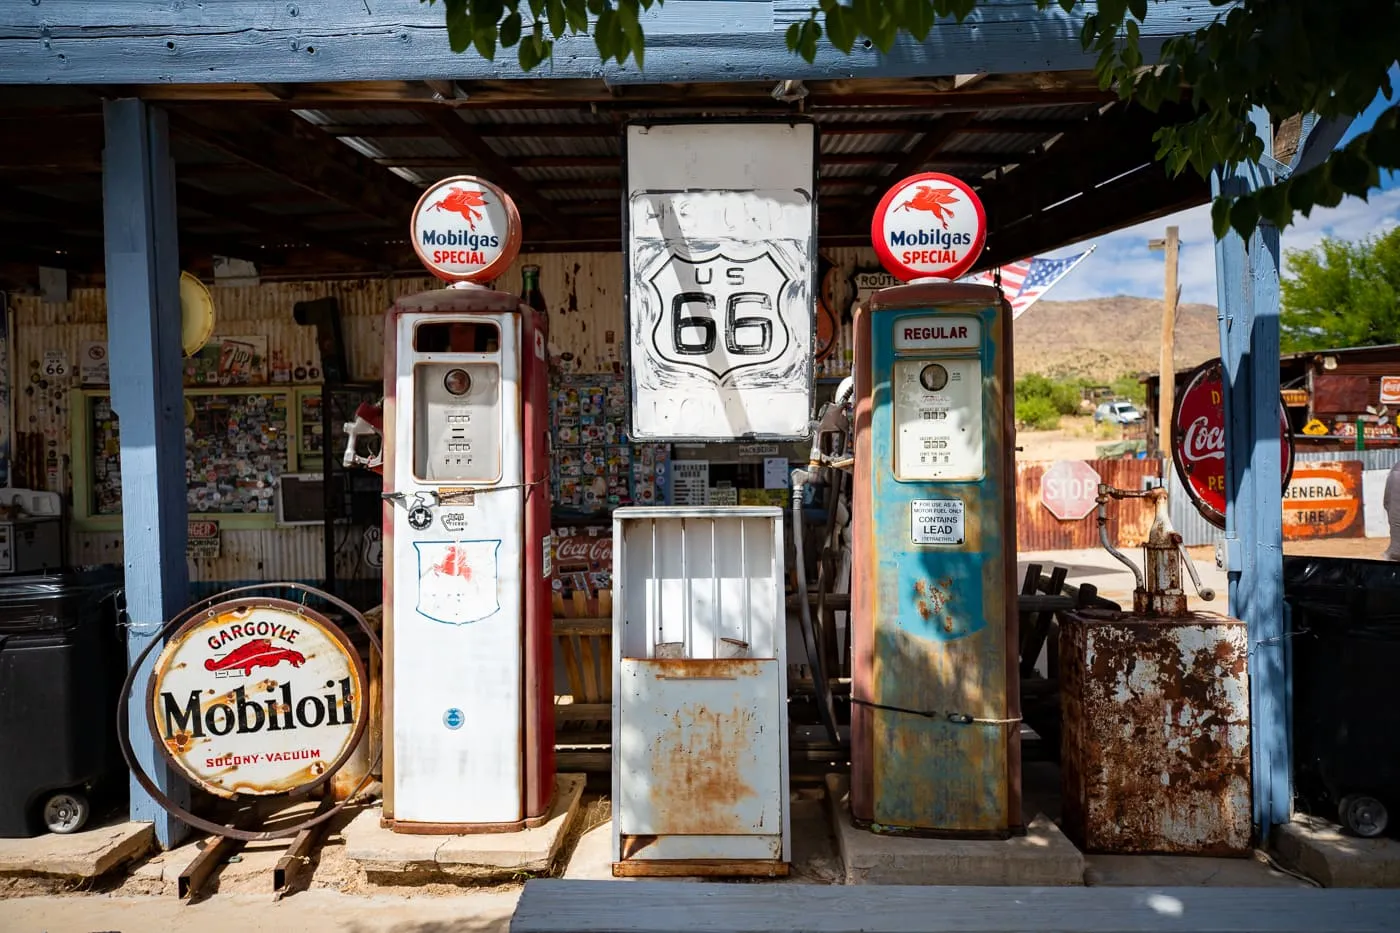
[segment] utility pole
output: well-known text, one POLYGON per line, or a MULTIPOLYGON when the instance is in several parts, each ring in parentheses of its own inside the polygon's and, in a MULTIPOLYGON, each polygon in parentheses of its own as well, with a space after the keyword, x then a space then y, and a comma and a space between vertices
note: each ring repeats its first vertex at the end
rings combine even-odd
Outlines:
POLYGON ((1165 251, 1165 284, 1161 342, 1157 437, 1157 447, 1159 454, 1166 457, 1171 434, 1171 422, 1174 406, 1174 337, 1179 290, 1178 281, 1179 232, 1177 226, 1168 226, 1165 239, 1151 239, 1148 245, 1151 251, 1165 251))

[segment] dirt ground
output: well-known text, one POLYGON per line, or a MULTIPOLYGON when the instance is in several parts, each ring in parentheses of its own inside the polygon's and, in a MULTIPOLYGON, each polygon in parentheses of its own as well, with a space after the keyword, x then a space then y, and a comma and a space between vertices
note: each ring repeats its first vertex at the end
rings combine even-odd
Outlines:
POLYGON ((1095 426, 1091 416, 1062 417, 1059 429, 1052 431, 1019 430, 1016 435, 1016 459, 1031 461, 1072 460, 1095 459, 1097 445, 1121 441, 1121 429, 1113 425, 1095 426))

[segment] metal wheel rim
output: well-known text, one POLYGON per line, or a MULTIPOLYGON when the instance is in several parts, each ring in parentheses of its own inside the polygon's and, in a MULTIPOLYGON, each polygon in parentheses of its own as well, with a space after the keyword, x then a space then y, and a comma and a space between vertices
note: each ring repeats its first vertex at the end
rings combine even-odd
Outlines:
POLYGON ((1388 814, 1383 804, 1373 797, 1359 796, 1352 801, 1347 813, 1347 821, 1351 828, 1361 836, 1369 838, 1377 836, 1384 832, 1388 824, 1388 814))
POLYGON ((45 825, 52 830, 72 829, 80 823, 83 815, 83 808, 77 799, 70 795, 65 794, 54 796, 47 801, 44 808, 44 815, 45 825))

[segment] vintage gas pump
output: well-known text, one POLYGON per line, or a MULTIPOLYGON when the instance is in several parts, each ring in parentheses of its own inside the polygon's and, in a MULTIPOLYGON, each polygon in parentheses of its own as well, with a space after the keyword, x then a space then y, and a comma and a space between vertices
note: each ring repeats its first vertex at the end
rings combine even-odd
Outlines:
POLYGON ((855 317, 856 437, 853 557, 852 815, 856 823, 878 832, 1003 839, 1020 829, 1020 755, 1015 603, 1013 418, 1010 308, 997 288, 952 283, 971 268, 984 243, 986 218, 971 188, 948 175, 921 174, 898 183, 877 208, 872 230, 875 248, 887 270, 909 284, 877 291, 855 317))
POLYGON ((384 822, 398 832, 459 833, 523 828, 544 820, 554 787, 552 677, 550 650, 547 359, 544 321, 516 296, 484 286, 508 268, 520 248, 520 217, 506 193, 479 179, 457 176, 429 188, 415 208, 412 243, 426 267, 453 286, 400 299, 386 314, 385 407, 383 414, 384 529, 385 759, 384 822))

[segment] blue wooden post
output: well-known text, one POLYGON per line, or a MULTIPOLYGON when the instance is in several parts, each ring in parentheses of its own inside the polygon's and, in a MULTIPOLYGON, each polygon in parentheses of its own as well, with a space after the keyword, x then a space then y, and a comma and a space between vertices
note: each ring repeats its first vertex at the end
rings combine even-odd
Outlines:
MULTIPOLYGON (((126 598, 131 625, 128 631, 128 662, 145 647, 162 625, 187 605, 185 462, 179 272, 173 166, 165 114, 136 99, 106 102, 103 177, 107 313, 112 404, 119 418, 126 598)), ((189 806, 189 786, 169 772, 151 734, 145 709, 145 678, 138 678, 127 708, 131 739, 139 760, 160 788, 183 806, 189 806)), ((167 848, 179 842, 187 831, 133 781, 131 787, 131 819, 154 822, 159 842, 167 848)))
MULTIPOLYGON (((1289 668, 1287 663, 1282 576, 1282 472, 1279 411, 1279 231, 1272 224, 1261 224, 1247 242, 1232 232, 1216 244, 1220 342, 1224 370, 1226 433, 1226 543, 1230 614, 1248 623, 1251 700, 1254 823, 1260 839, 1267 839, 1273 826, 1289 821, 1291 810, 1290 738, 1288 727, 1289 668)), ((1219 168, 1212 176, 1213 194, 1243 194, 1271 183, 1271 177, 1261 165, 1246 164, 1219 168)), ((1272 132, 1267 115, 1257 110, 1251 119, 1265 142, 1265 155, 1272 156, 1272 132)))

